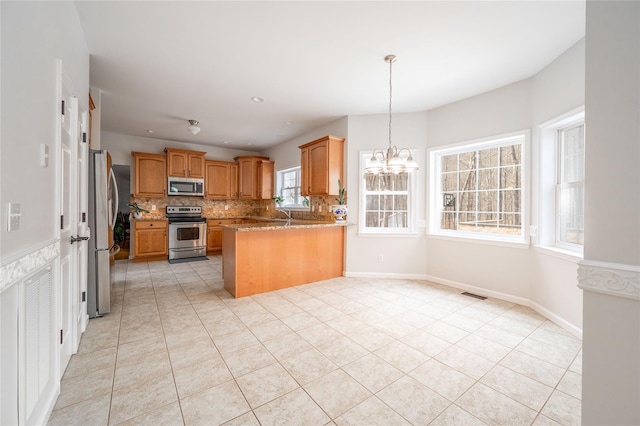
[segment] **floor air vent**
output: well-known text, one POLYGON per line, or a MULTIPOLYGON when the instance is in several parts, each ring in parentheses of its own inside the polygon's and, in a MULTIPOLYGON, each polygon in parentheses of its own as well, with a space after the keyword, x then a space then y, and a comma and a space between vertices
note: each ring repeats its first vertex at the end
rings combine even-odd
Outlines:
POLYGON ((488 297, 477 295, 472 293, 466 292, 462 292, 464 293, 460 293, 463 295, 475 298, 481 300, 486 300, 487 298, 488 297))

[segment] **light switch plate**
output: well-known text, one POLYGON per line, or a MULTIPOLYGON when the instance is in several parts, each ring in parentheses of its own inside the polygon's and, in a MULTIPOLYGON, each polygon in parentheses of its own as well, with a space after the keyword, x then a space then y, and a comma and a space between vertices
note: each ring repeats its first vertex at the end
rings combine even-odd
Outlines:
POLYGON ((47 144, 40 144, 40 166, 43 167, 48 167, 49 159, 49 148, 47 144))
POLYGON ((20 209, 20 204, 16 203, 8 203, 7 226, 7 231, 9 232, 18 230, 20 225, 20 218, 21 214, 20 209))

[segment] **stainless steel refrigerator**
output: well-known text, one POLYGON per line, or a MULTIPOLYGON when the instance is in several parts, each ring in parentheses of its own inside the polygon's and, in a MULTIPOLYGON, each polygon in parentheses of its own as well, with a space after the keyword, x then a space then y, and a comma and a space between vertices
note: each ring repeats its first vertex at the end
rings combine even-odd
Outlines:
POLYGON ((111 158, 106 150, 90 150, 89 161, 89 225, 91 237, 89 241, 87 293, 87 312, 90 318, 98 317, 110 312, 110 304, 112 277, 110 262, 110 258, 117 246, 113 241, 113 230, 118 209, 118 190, 115 176, 111 168, 111 158))

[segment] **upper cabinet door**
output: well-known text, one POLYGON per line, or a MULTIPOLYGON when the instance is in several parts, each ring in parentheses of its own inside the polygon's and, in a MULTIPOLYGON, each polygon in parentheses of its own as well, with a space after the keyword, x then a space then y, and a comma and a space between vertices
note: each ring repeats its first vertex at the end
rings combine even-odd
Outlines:
POLYGON ((268 157, 250 156, 242 156, 234 158, 238 165, 238 199, 270 199, 273 195, 274 166, 274 162, 270 161, 268 157))
POLYGON ((252 199, 256 198, 257 179, 256 166, 256 161, 251 158, 237 158, 238 166, 238 188, 239 190, 238 199, 252 199))
POLYGON ((310 196, 310 184, 308 176, 309 164, 309 148, 301 148, 301 196, 310 196))
POLYGON ((166 196, 167 175, 166 176, 167 165, 166 156, 162 154, 154 154, 133 152, 134 160, 134 196, 155 197, 162 197, 166 196))
POLYGON ((167 176, 183 177, 187 177, 187 156, 185 152, 178 152, 166 150, 167 154, 167 176))
POLYGON ((194 151, 166 148, 165 151, 167 154, 167 175, 175 177, 200 178, 204 178, 205 170, 205 152, 194 151))
POLYGON ((205 178, 205 154, 203 153, 193 152, 192 154, 191 152, 187 154, 188 173, 188 177, 193 178, 205 178))
POLYGON ((340 138, 333 136, 326 136, 301 146, 301 182, 303 193, 302 195, 309 196, 315 196, 338 195, 338 180, 343 180, 343 162, 344 138, 340 138))
POLYGON ((227 199, 235 197, 236 189, 232 190, 230 182, 231 180, 231 172, 236 173, 235 164, 233 163, 217 161, 206 161, 205 166, 205 197, 216 199, 227 199))
POLYGON ((258 199, 271 199, 274 194, 274 162, 269 160, 263 160, 258 163, 258 179, 259 183, 258 188, 258 199))

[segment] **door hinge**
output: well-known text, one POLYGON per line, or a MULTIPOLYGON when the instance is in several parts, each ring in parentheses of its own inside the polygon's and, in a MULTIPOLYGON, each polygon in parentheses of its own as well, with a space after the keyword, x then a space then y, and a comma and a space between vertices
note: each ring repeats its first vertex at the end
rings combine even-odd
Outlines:
POLYGON ((63 331, 61 328, 60 333, 60 345, 64 344, 63 343, 63 331))
POLYGON ((61 115, 64 116, 65 114, 65 100, 62 100, 61 103, 61 115))
POLYGON ((85 143, 87 142, 87 134, 88 133, 84 132, 82 134, 82 142, 85 143))
POLYGON ((64 215, 61 215, 60 218, 60 229, 63 230, 64 228, 64 215))
POLYGON ((86 221, 86 212, 82 212, 82 220, 81 220, 84 224, 86 221))
POLYGON ((84 302, 86 301, 86 291, 83 291, 81 295, 81 301, 84 302))

